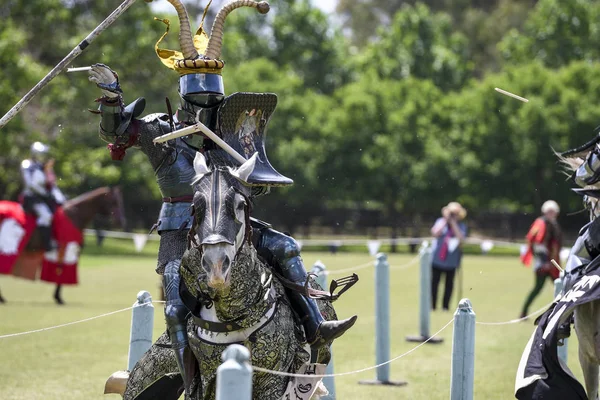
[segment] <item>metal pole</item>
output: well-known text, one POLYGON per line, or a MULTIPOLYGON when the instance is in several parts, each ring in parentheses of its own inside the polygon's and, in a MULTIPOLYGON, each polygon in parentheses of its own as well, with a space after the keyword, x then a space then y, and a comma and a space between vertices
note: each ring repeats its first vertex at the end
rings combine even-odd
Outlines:
MULTIPOLYGON (((568 338, 564 338, 562 346, 557 347, 558 356, 565 364, 567 363, 568 347, 568 338)), ((561 273, 559 277, 554 282, 554 296, 555 298, 561 294, 563 287, 563 273, 561 273)))
MULTIPOLYGON (((0 119, 0 129, 4 126, 30 102, 37 93, 61 72, 77 57, 105 30, 129 8, 137 0, 126 0, 118 7, 74 48, 70 52, 65 58, 61 61, 39 82, 15 105, 0 119)), ((145 0, 150 3, 153 0, 145 0)))
POLYGON ((430 328, 431 296, 431 272, 432 268, 433 250, 425 240, 421 246, 420 253, 420 291, 419 314, 419 335, 415 336, 407 336, 406 340, 410 342, 416 342, 439 343, 443 342, 443 339, 438 337, 430 338, 430 328))
MULTIPOLYGON (((389 320, 390 316, 389 297, 389 265, 386 254, 378 253, 376 258, 375 279, 376 336, 376 364, 381 364, 390 360, 390 335, 389 320)), ((404 382, 392 382, 389 378, 389 364, 379 366, 376 370, 376 381, 364 381, 358 382, 364 384, 391 385, 399 386, 407 384, 404 382)))
POLYGON ((451 393, 450 400, 473 400, 474 374, 474 356, 475 334, 475 314, 472 309, 472 305, 468 299, 462 299, 459 303, 458 307, 454 315, 454 325, 452 355, 451 380, 451 393))
MULTIPOLYGON (((324 264, 318 259, 313 266, 311 272, 316 275, 316 280, 319 285, 325 290, 327 290, 327 283, 326 268, 324 264)), ((333 376, 323 378, 323 383, 328 390, 329 394, 320 398, 326 400, 335 400, 336 396, 335 389, 335 381, 333 376)), ((331 358, 326 368, 325 374, 330 375, 334 374, 334 368, 333 349, 330 349, 331 354, 331 358)))
POLYGON ((216 391, 216 400, 252 400, 252 369, 249 363, 250 357, 250 351, 245 347, 238 344, 234 344, 227 347, 222 356, 223 363, 217 368, 216 391))
POLYGON ((140 291, 137 295, 137 301, 133 304, 129 351, 128 358, 128 370, 131 371, 135 365, 150 348, 152 345, 152 340, 154 316, 154 307, 152 303, 152 299, 150 293, 146 291, 140 291))

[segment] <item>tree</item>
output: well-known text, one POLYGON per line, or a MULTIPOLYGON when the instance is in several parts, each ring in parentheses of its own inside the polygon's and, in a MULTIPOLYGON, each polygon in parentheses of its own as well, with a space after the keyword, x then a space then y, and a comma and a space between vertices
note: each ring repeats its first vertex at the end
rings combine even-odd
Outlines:
POLYGON ((467 39, 463 34, 453 32, 450 18, 445 14, 433 14, 428 7, 418 3, 415 7, 405 6, 396 14, 392 23, 388 28, 379 30, 379 40, 367 46, 360 64, 362 72, 373 68, 382 79, 400 80, 410 76, 423 79, 430 79, 439 87, 445 90, 460 88, 471 77, 473 66, 469 59, 467 39))
POLYGON ((566 65, 571 61, 584 60, 591 62, 600 60, 600 53, 597 44, 600 39, 600 5, 597 1, 587 0, 562 1, 558 0, 540 0, 535 9, 529 16, 522 33, 514 29, 509 32, 500 45, 501 52, 508 63, 525 63, 534 59, 539 60, 549 67, 556 68, 566 65))

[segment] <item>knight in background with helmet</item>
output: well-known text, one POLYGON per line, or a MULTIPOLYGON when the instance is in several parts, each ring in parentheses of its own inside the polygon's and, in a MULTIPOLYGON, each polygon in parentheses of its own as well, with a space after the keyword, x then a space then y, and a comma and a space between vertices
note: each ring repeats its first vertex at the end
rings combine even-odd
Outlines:
MULTIPOLYGON (((219 165, 231 163, 231 159, 210 140, 200 135, 192 135, 172 140, 165 146, 153 144, 154 138, 200 121, 219 135, 221 125, 216 121, 239 116, 240 104, 250 104, 249 115, 253 116, 258 108, 273 111, 276 104, 276 96, 272 94, 235 94, 226 97, 221 72, 224 64, 220 58, 224 20, 233 9, 245 6, 255 8, 263 14, 269 11, 269 3, 240 0, 228 4, 221 9, 215 19, 210 40, 201 27, 192 37, 188 15, 180 0, 168 0, 176 9, 180 22, 179 40, 182 52, 162 49, 158 47, 164 36, 157 42, 156 51, 163 64, 179 73, 179 91, 181 102, 176 117, 166 114, 154 114, 138 119, 144 109, 145 101, 141 97, 125 107, 118 75, 104 64, 95 64, 91 69, 89 79, 102 89, 103 95, 98 101, 101 116, 100 137, 107 142, 113 159, 122 159, 128 147, 138 148, 146 154, 154 169, 163 198, 163 203, 157 224, 160 239, 157 272, 162 275, 166 301, 165 314, 167 328, 188 396, 191 373, 185 370, 186 358, 192 356, 188 344, 186 328, 189 311, 182 302, 179 292, 180 281, 179 268, 187 243, 187 234, 192 224, 190 212, 193 195, 192 182, 195 174, 193 160, 197 151, 203 152, 210 164, 219 165), (259 102, 253 107, 252 102, 259 102)), ((287 279, 303 285, 307 277, 297 242, 292 238, 271 228, 267 223, 252 220, 254 242, 259 253, 287 279)), ((290 291, 289 296, 294 308, 303 321, 307 339, 316 348, 340 336, 354 324, 356 317, 340 321, 325 321, 314 299, 290 291)), ((254 180, 255 194, 265 194, 270 186, 290 185, 294 181, 279 174, 269 163, 264 152, 264 142, 257 142, 255 147, 259 153, 260 164, 256 169, 254 180)), ((268 119, 263 111, 261 122, 263 129, 268 119)), ((264 140, 264 136, 256 135, 256 141, 264 140)))
POLYGON ((33 213, 36 217, 36 224, 41 238, 43 250, 48 251, 52 250, 52 233, 51 231, 54 212, 57 206, 62 204, 67 200, 56 184, 56 178, 53 171, 53 160, 49 160, 49 146, 39 142, 34 142, 30 148, 30 159, 26 159, 21 162, 21 172, 24 188, 22 195, 23 201, 23 206, 26 212, 33 213))

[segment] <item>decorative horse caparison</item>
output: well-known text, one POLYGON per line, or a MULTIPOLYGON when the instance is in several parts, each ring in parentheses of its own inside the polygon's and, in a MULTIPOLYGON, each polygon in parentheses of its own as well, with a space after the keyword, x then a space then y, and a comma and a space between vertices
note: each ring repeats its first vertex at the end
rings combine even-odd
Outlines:
MULTIPOLYGON (((69 200, 56 210, 56 214, 69 221, 76 230, 82 235, 84 229, 93 219, 98 214, 108 217, 112 217, 113 223, 123 227, 125 223, 122 194, 119 187, 101 187, 69 200)), ((52 272, 49 274, 50 278, 46 277, 42 265, 45 255, 41 248, 38 236, 34 230, 30 235, 25 235, 22 240, 27 240, 26 244, 15 244, 23 250, 17 256, 16 260, 13 265, 2 269, 2 273, 32 280, 36 279, 39 275, 40 279, 57 284, 54 294, 54 300, 59 304, 64 304, 61 293, 63 283, 57 281, 53 278, 65 271, 52 272)), ((19 203, 7 201, 0 201, 0 210, 16 210, 24 215, 23 221, 27 229, 35 230, 35 217, 31 215, 25 215, 19 203)), ((65 252, 69 252, 69 249, 59 248, 57 258, 60 264, 60 259, 66 257, 65 252)), ((63 284, 76 284, 76 272, 72 281, 63 284)), ((0 303, 6 302, 0 293, 0 303)), ((0 223, 2 218, 6 218, 5 214, 0 216, 0 223)))
MULTIPOLYGON (((221 364, 221 354, 230 343, 241 343, 251 351, 252 365, 272 370, 295 373, 308 363, 328 364, 331 355, 329 342, 311 355, 300 320, 294 313, 286 296, 284 287, 271 268, 260 259, 251 241, 252 230, 249 224, 250 188, 244 182, 253 170, 256 157, 250 159, 238 169, 220 167, 210 170, 199 152, 194 163, 197 175, 194 187, 194 225, 190 232, 190 246, 183 259, 181 267, 182 283, 180 289, 182 296, 192 315, 188 325, 189 342, 193 353, 188 365, 193 377, 192 400, 213 400, 215 396, 217 367, 221 364)), ((183 392, 183 386, 167 333, 164 333, 130 372, 123 395, 125 400, 157 399, 176 400, 183 392)), ((292 378, 255 371, 253 378, 253 400, 277 400, 283 398, 292 378)), ((327 320, 336 318, 335 312, 329 301, 319 301, 320 310, 327 320)), ((310 393, 314 392, 319 381, 317 378, 310 393)), ((313 287, 319 289, 315 283, 311 282, 313 287)))

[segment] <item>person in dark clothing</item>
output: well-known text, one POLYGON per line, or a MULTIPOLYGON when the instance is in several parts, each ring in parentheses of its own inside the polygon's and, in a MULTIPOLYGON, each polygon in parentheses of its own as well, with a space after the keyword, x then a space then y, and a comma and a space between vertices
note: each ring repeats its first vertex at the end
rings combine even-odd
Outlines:
POLYGON ((466 216, 466 211, 458 202, 451 202, 442 209, 442 217, 437 220, 431 230, 431 234, 436 238, 434 242, 432 268, 432 285, 431 289, 432 299, 432 308, 435 310, 437 306, 438 288, 442 275, 445 275, 445 285, 442 306, 444 310, 449 310, 449 305, 453 290, 455 273, 460 266, 462 255, 461 245, 467 235, 467 229, 466 224, 462 221, 466 216))
POLYGON ((527 252, 521 256, 521 260, 525 266, 530 266, 533 259, 533 267, 534 271, 535 283, 533 288, 525 300, 520 317, 523 318, 527 316, 530 306, 541 291, 547 278, 550 278, 552 282, 559 277, 560 271, 552 265, 551 259, 560 264, 560 251, 562 244, 562 236, 560 227, 557 220, 560 210, 559 206, 554 200, 548 200, 542 206, 541 210, 543 215, 535 220, 526 236, 528 248, 527 252))

